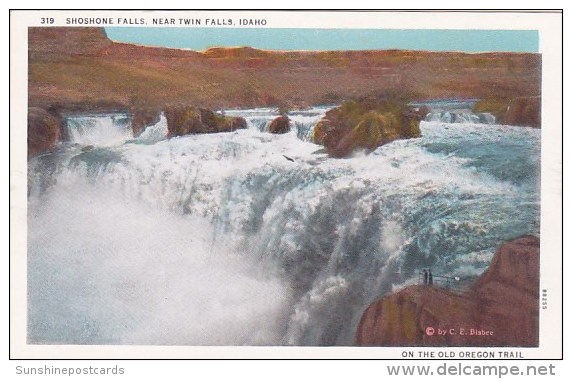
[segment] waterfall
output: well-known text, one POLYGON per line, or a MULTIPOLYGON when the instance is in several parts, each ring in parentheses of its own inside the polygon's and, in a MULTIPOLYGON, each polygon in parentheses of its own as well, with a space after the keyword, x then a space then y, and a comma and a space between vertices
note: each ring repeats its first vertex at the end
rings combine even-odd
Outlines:
POLYGON ((127 114, 119 113, 114 114, 88 115, 79 115, 67 116, 65 119, 68 130, 68 134, 71 142, 84 145, 107 146, 119 144, 124 142, 129 139, 133 138, 133 134, 129 117, 127 114))
POLYGON ((168 126, 165 114, 161 112, 159 120, 156 124, 146 127, 144 131, 140 135, 137 139, 137 141, 142 143, 151 144, 164 140, 168 135, 168 126))
POLYGON ((472 110, 475 105, 478 101, 478 99, 444 99, 442 100, 436 100, 411 103, 412 106, 417 107, 425 107, 429 109, 429 113, 425 116, 425 121, 455 124, 495 124, 496 120, 494 115, 485 112, 481 113, 474 113, 472 110))
MULTIPOLYGON (((268 134, 262 126, 279 114, 272 109, 228 110, 224 114, 246 117, 249 128, 228 133, 193 135, 165 140, 165 117, 140 136, 145 143, 108 144, 103 136, 92 150, 73 145, 29 161, 28 253, 29 343, 223 345, 351 345, 358 320, 366 306, 384 294, 416 282, 419 270, 429 266, 436 275, 468 277, 478 275, 487 267, 499 242, 524 234, 539 234, 540 131, 536 129, 471 123, 447 127, 437 122, 421 122, 422 138, 395 141, 368 154, 346 159, 330 159, 306 139, 327 108, 314 108, 290 113, 292 132, 281 135, 268 134)), ((114 122, 97 120, 104 130, 121 130, 114 122)), ((78 132, 80 140, 93 131, 78 132)))
POLYGON ((470 110, 452 111, 431 112, 426 115, 425 119, 426 121, 446 123, 463 123, 486 124, 494 124, 496 121, 495 117, 489 113, 474 113, 470 110))
MULTIPOLYGON (((313 128, 316 124, 332 106, 317 106, 301 110, 297 110, 291 111, 286 114, 290 119, 291 131, 300 139, 306 141, 310 141, 313 128)), ((262 132, 266 132, 271 121, 280 115, 279 109, 275 108, 257 108, 249 110, 229 110, 222 112, 226 115, 231 116, 240 116, 246 119, 248 127, 257 129, 262 132)))

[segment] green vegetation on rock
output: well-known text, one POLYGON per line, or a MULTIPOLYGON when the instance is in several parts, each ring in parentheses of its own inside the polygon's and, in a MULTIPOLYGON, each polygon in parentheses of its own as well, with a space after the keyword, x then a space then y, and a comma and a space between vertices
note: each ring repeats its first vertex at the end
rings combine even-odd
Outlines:
POLYGON ((416 111, 408 105, 405 100, 398 98, 386 98, 381 100, 371 99, 346 101, 338 107, 327 112, 325 116, 315 127, 312 136, 315 143, 324 145, 331 156, 338 157, 345 157, 357 150, 371 151, 382 145, 398 139, 420 137, 419 121, 424 117, 423 111, 416 111))

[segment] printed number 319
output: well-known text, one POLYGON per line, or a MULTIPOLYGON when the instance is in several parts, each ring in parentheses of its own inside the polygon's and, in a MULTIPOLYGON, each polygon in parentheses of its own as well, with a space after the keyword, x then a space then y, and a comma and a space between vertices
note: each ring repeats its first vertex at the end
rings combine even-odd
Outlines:
POLYGON ((41 22, 39 23, 44 24, 54 24, 55 21, 54 18, 41 18, 41 22))

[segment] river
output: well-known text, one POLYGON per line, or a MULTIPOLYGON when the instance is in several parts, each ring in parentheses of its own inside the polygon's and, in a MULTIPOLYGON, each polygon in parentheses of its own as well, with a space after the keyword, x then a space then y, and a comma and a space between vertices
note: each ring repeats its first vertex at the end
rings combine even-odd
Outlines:
POLYGON ((442 109, 421 123, 422 138, 396 141, 367 154, 359 153, 348 159, 332 159, 308 139, 315 124, 329 108, 319 107, 291 113, 293 131, 279 136, 265 132, 265 125, 278 114, 272 109, 226 110, 226 114, 246 117, 249 128, 229 133, 196 135, 167 139, 165 117, 135 140, 125 128, 130 126, 123 115, 78 116, 68 119, 70 142, 63 143, 56 152, 37 157, 28 163, 28 342, 34 344, 269 345, 352 345, 356 325, 365 307, 384 294, 417 282, 420 269, 430 268, 434 274, 470 278, 483 273, 501 242, 523 234, 539 235, 540 199, 540 129, 490 124, 494 119, 474 116, 452 118, 442 109))

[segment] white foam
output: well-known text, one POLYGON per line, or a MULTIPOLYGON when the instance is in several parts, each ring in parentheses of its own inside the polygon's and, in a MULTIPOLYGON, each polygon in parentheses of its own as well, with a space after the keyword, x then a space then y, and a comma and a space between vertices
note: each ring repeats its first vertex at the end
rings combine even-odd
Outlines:
POLYGON ((75 192, 58 191, 29 215, 29 258, 32 270, 29 285, 31 320, 30 340, 52 343, 104 343, 186 345, 256 345, 281 344, 280 315, 286 312, 289 299, 287 287, 278 279, 265 276, 245 256, 223 241, 213 241, 212 226, 199 218, 175 216, 133 203, 111 190, 75 187, 75 192))
POLYGON ((163 112, 161 112, 159 121, 156 124, 146 127, 144 131, 140 135, 137 139, 144 142, 149 143, 155 143, 164 140, 168 135, 168 126, 166 118, 163 112))
POLYGON ((133 135, 130 123, 126 115, 117 114, 119 115, 81 116, 71 116, 66 119, 69 135, 71 142, 79 143, 83 145, 106 146, 111 146, 120 144, 133 137, 133 135))

